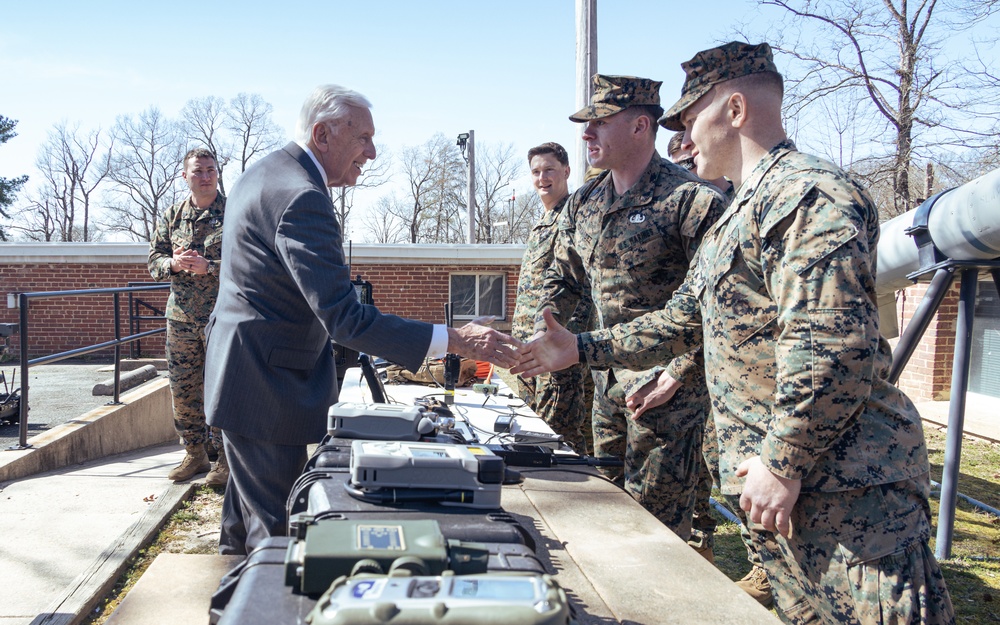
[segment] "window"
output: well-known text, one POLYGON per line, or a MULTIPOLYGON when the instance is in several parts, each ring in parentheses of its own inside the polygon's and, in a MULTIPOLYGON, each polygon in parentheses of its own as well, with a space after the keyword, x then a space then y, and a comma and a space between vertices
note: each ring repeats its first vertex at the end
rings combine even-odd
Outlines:
POLYGON ((994 397, 1000 397, 1000 296, 993 281, 989 280, 981 280, 978 284, 977 298, 974 310, 974 319, 972 331, 972 340, 971 359, 968 391, 994 397))
POLYGON ((452 307, 453 320, 468 320, 479 316, 492 315, 498 320, 505 320, 505 281, 506 275, 502 273, 494 274, 487 274, 451 274, 450 279, 450 300, 452 307))

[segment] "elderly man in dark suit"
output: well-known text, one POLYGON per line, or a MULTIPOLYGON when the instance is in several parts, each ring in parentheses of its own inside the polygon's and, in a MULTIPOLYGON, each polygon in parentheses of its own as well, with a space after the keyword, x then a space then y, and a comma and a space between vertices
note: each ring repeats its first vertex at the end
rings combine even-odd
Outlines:
POLYGON ((381 356, 416 371, 424 359, 450 352, 508 367, 516 363, 516 340, 483 326, 471 324, 457 329, 381 314, 376 308, 358 303, 344 257, 342 234, 327 188, 355 184, 366 162, 375 158, 374 127, 367 98, 333 84, 317 88, 301 108, 295 141, 259 160, 240 177, 229 196, 217 303, 208 326, 205 398, 207 422, 222 429, 231 472, 223 507, 220 554, 247 554, 266 537, 285 534, 287 496, 306 459, 306 444, 318 442, 325 433, 327 409, 339 396, 330 339, 352 349, 381 356))

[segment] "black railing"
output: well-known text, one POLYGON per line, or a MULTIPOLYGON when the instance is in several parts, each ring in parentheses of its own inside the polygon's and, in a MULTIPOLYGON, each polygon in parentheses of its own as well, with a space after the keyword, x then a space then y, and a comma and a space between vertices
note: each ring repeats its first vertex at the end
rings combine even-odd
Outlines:
POLYGON ((170 284, 158 284, 147 286, 25 293, 19 294, 20 342, 20 406, 19 443, 8 448, 14 450, 31 448, 27 443, 29 390, 28 379, 28 369, 33 366, 52 363, 114 347, 114 391, 113 404, 120 404, 121 346, 146 337, 165 332, 165 327, 121 336, 120 294, 137 292, 169 289, 170 284), (30 335, 29 308, 32 300, 88 295, 101 295, 110 293, 113 297, 114 315, 114 339, 109 341, 28 360, 28 347, 30 335))
MULTIPOLYGON (((165 317, 165 310, 157 308, 129 292, 128 296, 129 302, 129 331, 130 335, 140 334, 141 330, 141 322, 146 321, 163 321, 165 317), (143 311, 147 311, 152 314, 143 314, 143 311)), ((141 340, 137 339, 129 345, 131 358, 136 359, 142 356, 141 340)), ((155 282, 128 282, 127 287, 133 287, 159 285, 168 285, 171 283, 155 282)))

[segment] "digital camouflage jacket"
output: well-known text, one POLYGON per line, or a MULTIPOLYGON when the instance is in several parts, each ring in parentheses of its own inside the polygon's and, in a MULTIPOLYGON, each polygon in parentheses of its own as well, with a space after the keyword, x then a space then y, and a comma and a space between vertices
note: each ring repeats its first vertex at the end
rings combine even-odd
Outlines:
POLYGON ((664 309, 619 326, 579 337, 580 348, 592 366, 624 366, 642 369, 703 345, 708 386, 718 430, 723 493, 738 494, 742 481, 734 472, 743 459, 758 455, 774 474, 802 481, 803 491, 838 491, 899 481, 928 471, 928 460, 919 416, 909 398, 885 380, 892 357, 888 343, 880 336, 875 292, 876 248, 879 229, 877 209, 865 190, 834 164, 798 152, 787 140, 772 149, 737 190, 733 203, 705 238, 691 274, 664 309))
MULTIPOLYGON (((558 219, 566 205, 569 197, 568 195, 550 210, 545 210, 530 232, 521 264, 517 289, 515 311, 512 321, 511 336, 525 342, 530 339, 535 332, 534 325, 535 315, 542 292, 541 288, 546 272, 552 263, 557 232, 558 219)), ((588 311, 580 310, 579 314, 585 317, 582 321, 575 315, 569 321, 568 329, 575 332, 585 331, 588 311)))
MULTIPOLYGON (((540 311, 549 306, 560 316, 575 310, 581 299, 593 307, 591 327, 608 328, 662 308, 683 280, 704 234, 724 210, 725 200, 718 190, 655 153, 639 180, 620 197, 615 194, 610 172, 604 172, 572 195, 559 220, 559 233, 554 252, 554 262, 547 273, 536 318, 536 330, 545 328, 540 311)), ((615 377, 621 383, 626 396, 655 377, 659 370, 653 365, 666 364, 667 359, 648 363, 650 370, 641 375, 622 369, 615 369, 615 377)), ((695 347, 690 354, 683 355, 672 365, 677 377, 702 370, 702 363, 695 347)))
POLYGON ((190 197, 168 208, 159 223, 150 245, 148 268, 152 278, 158 281, 171 281, 171 287, 166 310, 166 318, 174 321, 207 324, 218 294, 219 284, 218 270, 221 265, 222 235, 226 198, 220 193, 208 209, 198 209, 192 202, 190 197), (194 250, 210 261, 210 272, 202 275, 185 272, 170 274, 170 262, 174 249, 181 247, 194 250))

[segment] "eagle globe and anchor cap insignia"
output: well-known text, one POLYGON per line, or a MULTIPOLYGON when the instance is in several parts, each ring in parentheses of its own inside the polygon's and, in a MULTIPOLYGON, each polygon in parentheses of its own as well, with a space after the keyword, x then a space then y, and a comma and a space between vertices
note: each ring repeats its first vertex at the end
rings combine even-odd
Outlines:
POLYGON ((630 223, 637 224, 643 223, 646 219, 646 216, 641 212, 637 212, 629 215, 628 219, 630 223))

